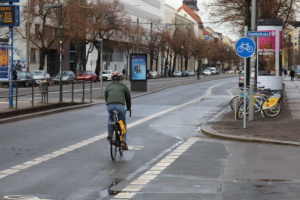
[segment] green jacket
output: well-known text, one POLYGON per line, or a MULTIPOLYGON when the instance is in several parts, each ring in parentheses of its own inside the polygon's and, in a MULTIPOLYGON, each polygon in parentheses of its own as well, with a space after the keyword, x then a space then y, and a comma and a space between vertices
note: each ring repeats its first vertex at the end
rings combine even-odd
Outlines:
POLYGON ((125 105, 126 102, 127 111, 131 109, 131 96, 128 87, 123 83, 119 81, 113 81, 106 87, 105 94, 105 98, 106 104, 114 103, 123 104, 125 105))

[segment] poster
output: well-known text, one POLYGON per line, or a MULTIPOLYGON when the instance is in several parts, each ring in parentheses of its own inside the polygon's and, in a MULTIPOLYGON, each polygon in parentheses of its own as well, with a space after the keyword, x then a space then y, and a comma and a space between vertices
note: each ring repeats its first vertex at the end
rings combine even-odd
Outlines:
POLYGON ((6 43, 0 43, 0 81, 8 81, 8 58, 9 60, 8 53, 8 44, 6 43))
POLYGON ((267 37, 266 36, 257 38, 257 87, 263 86, 272 90, 281 90, 282 88, 282 41, 283 37, 282 33, 282 27, 283 23, 282 19, 259 19, 258 22, 257 30, 261 32, 269 32, 271 36, 267 37))
POLYGON ((270 37, 258 37, 257 41, 258 61, 258 75, 261 76, 276 76, 276 62, 275 58, 276 58, 275 52, 276 48, 276 35, 275 30, 263 30, 263 32, 270 32, 270 37))
POLYGON ((130 70, 131 80, 136 81, 142 80, 144 81, 146 80, 147 62, 147 54, 131 54, 130 57, 130 70))

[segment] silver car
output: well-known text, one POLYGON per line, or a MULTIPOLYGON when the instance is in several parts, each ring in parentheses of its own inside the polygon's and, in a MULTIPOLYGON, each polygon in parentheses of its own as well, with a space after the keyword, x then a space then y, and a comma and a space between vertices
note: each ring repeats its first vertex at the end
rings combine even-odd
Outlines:
POLYGON ((149 79, 154 79, 158 78, 158 74, 157 71, 149 71, 148 76, 149 79))
POLYGON ((202 73, 204 75, 206 75, 211 76, 212 74, 210 69, 204 69, 202 73))
MULTIPOLYGON (((76 77, 73 71, 62 71, 62 82, 65 83, 63 82, 69 83, 69 81, 72 81, 76 79, 76 77)), ((53 80, 55 84, 60 82, 61 75, 59 72, 53 79, 53 80)))
POLYGON ((35 70, 31 72, 33 73, 32 74, 34 81, 35 79, 35 84, 39 84, 42 79, 47 80, 47 81, 50 86, 50 76, 48 72, 41 70, 35 70))
POLYGON ((173 73, 173 77, 181 77, 182 76, 182 72, 180 71, 174 71, 173 73))

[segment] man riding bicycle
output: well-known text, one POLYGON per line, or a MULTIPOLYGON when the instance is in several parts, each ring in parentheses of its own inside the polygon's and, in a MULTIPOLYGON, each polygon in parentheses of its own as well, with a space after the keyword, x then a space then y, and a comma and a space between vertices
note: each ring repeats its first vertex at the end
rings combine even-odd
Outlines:
MULTIPOLYGON (((109 116, 108 119, 108 135, 107 140, 110 141, 111 139, 112 128, 109 124, 114 121, 113 118, 113 110, 117 110, 118 114, 118 119, 123 121, 126 128, 126 110, 131 111, 131 96, 128 88, 125 84, 120 81, 122 74, 118 72, 113 72, 111 78, 112 76, 112 82, 106 87, 105 94, 105 99, 109 116), (125 107, 125 102, 126 104, 127 110, 125 107)), ((128 147, 126 143, 126 132, 124 135, 124 140, 123 149, 128 151, 128 147)))

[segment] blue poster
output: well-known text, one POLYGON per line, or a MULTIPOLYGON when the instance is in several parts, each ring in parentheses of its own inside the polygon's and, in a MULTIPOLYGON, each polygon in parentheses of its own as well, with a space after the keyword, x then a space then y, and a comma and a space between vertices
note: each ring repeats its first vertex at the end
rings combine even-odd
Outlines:
POLYGON ((146 80, 147 64, 147 54, 131 54, 130 59, 130 66, 131 80, 146 80))
POLYGON ((8 44, 6 43, 0 43, 0 81, 7 81, 8 79, 8 44))

